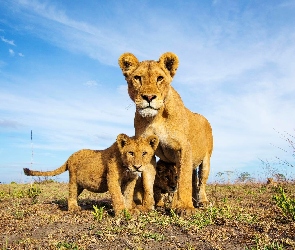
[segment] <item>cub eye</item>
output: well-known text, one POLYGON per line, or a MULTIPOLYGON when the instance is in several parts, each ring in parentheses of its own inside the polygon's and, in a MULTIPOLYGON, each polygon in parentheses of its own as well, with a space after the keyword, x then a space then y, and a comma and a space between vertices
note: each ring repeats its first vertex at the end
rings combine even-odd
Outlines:
POLYGON ((131 156, 134 156, 134 152, 131 151, 127 153, 131 156))
POLYGON ((135 75, 134 78, 135 80, 141 82, 141 76, 135 75))
POLYGON ((169 179, 166 175, 165 180, 168 181, 169 181, 169 179))
POLYGON ((158 76, 157 78, 157 82, 159 82, 163 80, 165 78, 162 76, 158 76))
POLYGON ((146 152, 144 152, 143 151, 142 156, 144 156, 148 153, 146 152))

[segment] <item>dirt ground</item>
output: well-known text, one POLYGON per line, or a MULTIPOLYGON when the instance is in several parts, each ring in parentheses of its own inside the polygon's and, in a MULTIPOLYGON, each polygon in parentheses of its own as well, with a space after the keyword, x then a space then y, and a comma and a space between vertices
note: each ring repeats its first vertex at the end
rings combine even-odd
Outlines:
MULTIPOLYGON (((48 182, 31 184, 0 184, 0 249, 7 249, 228 249, 295 249, 295 221, 290 214, 284 214, 273 198, 279 191, 279 187, 270 186, 259 184, 242 184, 228 185, 212 184, 207 186, 208 194, 211 204, 208 208, 198 209, 195 215, 187 218, 178 217, 170 208, 155 211, 135 217, 126 212, 119 217, 115 217, 112 208, 108 193, 102 194, 95 194, 84 191, 79 198, 79 205, 83 208, 80 213, 72 214, 67 211, 67 183, 48 182)), ((295 183, 284 183, 282 185, 286 195, 294 199, 295 183)))

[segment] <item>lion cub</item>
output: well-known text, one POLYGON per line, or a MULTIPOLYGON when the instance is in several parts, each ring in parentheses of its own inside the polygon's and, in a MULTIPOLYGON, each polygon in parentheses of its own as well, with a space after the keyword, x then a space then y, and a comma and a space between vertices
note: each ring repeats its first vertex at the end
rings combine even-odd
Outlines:
MULTIPOLYGON (((158 207, 164 207, 165 203, 164 194, 174 194, 177 190, 177 184, 178 178, 177 169, 175 163, 170 163, 160 160, 157 162, 156 171, 156 175, 154 185, 154 192, 155 206, 158 207)), ((135 189, 134 194, 134 200, 136 204, 141 204, 143 197, 143 190, 142 179, 138 178, 135 189)))
POLYGON ((124 134, 120 134, 114 144, 105 150, 93 150, 85 149, 78 151, 71 155, 67 161, 59 168, 53 171, 44 172, 31 170, 24 167, 24 173, 29 176, 52 176, 60 174, 68 170, 69 172, 69 190, 68 207, 69 211, 81 210, 77 203, 77 198, 85 188, 92 192, 101 193, 109 191, 112 199, 114 211, 117 216, 124 209, 132 210, 133 206, 133 197, 134 189, 138 176, 137 172, 142 172, 144 196, 143 208, 150 210, 154 208, 153 186, 155 175, 155 168, 156 162, 154 153, 158 145, 158 137, 153 135, 146 138, 141 137, 137 138, 131 138, 124 134))

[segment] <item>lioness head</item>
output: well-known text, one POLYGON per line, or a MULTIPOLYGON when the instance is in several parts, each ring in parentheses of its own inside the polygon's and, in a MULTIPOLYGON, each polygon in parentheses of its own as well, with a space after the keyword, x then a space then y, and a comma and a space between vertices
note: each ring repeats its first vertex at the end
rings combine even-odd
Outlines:
POLYGON ((177 70, 179 61, 177 56, 173 53, 167 52, 160 57, 158 61, 153 61, 151 60, 139 62, 137 58, 132 53, 125 53, 119 57, 119 64, 128 84, 128 92, 130 97, 135 103, 139 114, 144 117, 151 117, 155 116, 163 105, 169 89, 171 81, 177 70))
POLYGON ((121 158, 123 162, 123 166, 127 168, 129 171, 136 172, 143 172, 147 164, 150 164, 152 158, 158 145, 159 141, 157 136, 153 135, 146 138, 142 137, 136 138, 131 138, 124 134, 119 134, 116 141, 121 154, 121 158))
POLYGON ((176 191, 177 189, 178 176, 177 171, 176 165, 174 163, 170 163, 159 160, 157 163, 156 175, 155 180, 155 186, 156 186, 161 189, 162 194, 163 193, 171 193, 176 191))

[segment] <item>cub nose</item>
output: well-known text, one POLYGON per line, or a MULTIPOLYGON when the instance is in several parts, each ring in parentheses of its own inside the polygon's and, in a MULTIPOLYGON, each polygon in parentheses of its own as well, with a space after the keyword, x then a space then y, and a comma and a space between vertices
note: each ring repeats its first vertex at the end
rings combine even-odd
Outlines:
POLYGON ((141 165, 133 165, 134 168, 138 171, 141 167, 141 165))
POLYGON ((158 96, 154 95, 142 95, 142 98, 148 102, 150 102, 158 96))

